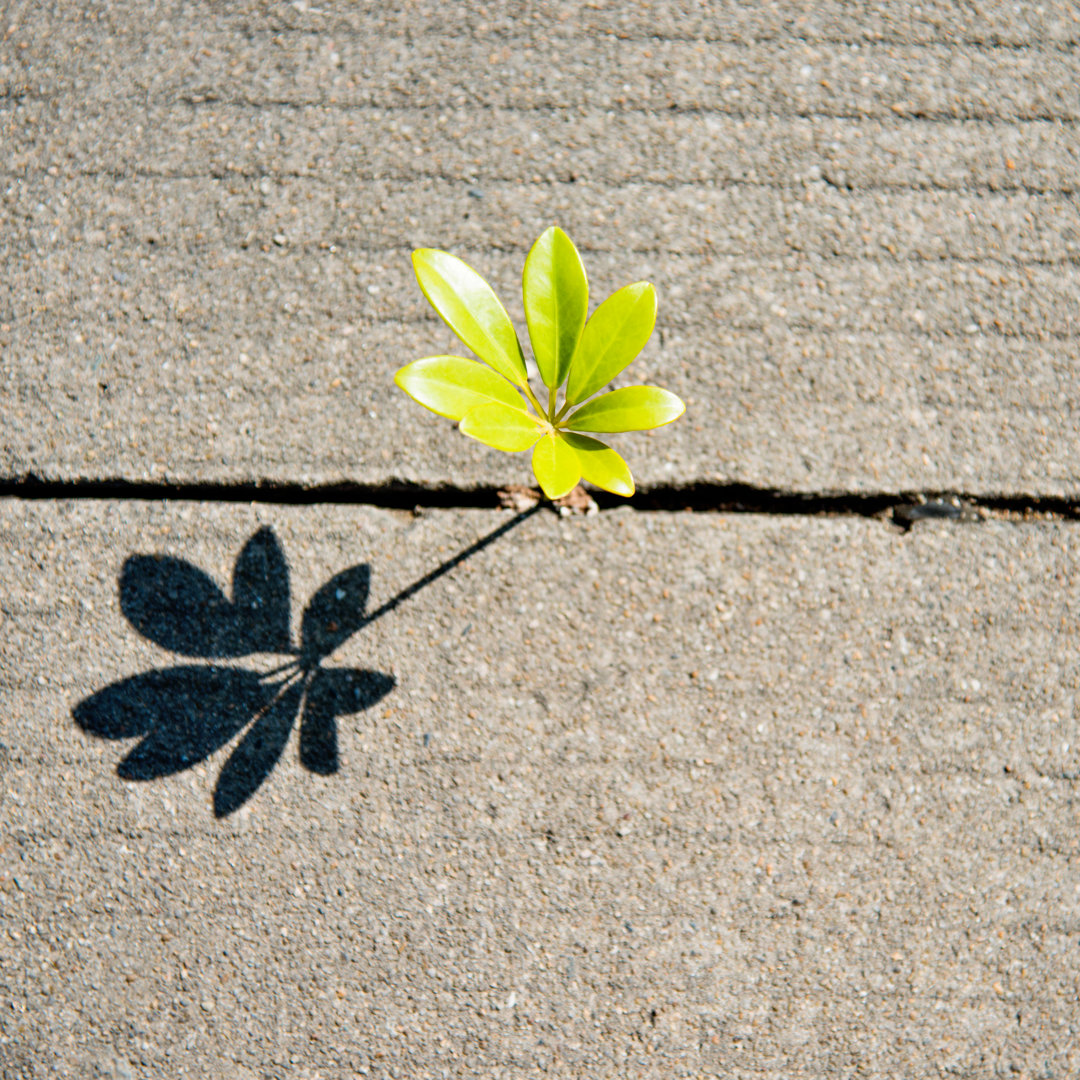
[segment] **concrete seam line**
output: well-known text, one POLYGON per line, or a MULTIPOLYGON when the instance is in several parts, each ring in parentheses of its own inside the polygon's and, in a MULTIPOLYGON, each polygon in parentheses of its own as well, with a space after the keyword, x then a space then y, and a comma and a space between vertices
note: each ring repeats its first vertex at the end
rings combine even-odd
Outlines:
MULTIPOLYGON (((889 492, 797 491, 733 482, 642 486, 632 498, 624 499, 599 491, 591 493, 602 511, 625 505, 642 512, 739 513, 778 516, 847 516, 887 518, 906 528, 918 520, 937 519, 968 523, 999 515, 1070 520, 1080 519, 1080 496, 1049 496, 1030 493, 985 493, 954 491, 909 490, 889 492)), ((393 480, 380 484, 349 482, 318 484, 270 480, 186 482, 101 478, 49 479, 27 474, 19 477, 0 477, 0 498, 32 500, 100 500, 229 502, 299 505, 359 505, 392 509, 490 509, 500 506, 499 485, 464 487, 393 480)))

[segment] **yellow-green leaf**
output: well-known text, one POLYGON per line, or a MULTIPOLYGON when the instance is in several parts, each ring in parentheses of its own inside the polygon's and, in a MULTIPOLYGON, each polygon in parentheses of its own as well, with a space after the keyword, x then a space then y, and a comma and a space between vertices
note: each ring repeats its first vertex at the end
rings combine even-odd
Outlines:
POLYGON ((561 435, 575 452, 579 460, 583 479, 604 490, 626 497, 633 496, 635 488, 633 478, 629 468, 623 458, 615 451, 602 442, 587 436, 566 432, 561 435))
POLYGON ((478 357, 516 385, 525 385, 527 381, 526 366, 514 328, 505 310, 487 282, 463 261, 445 252, 433 249, 421 249, 413 252, 413 265, 421 290, 450 328, 478 357))
POLYGON ((657 301, 655 290, 649 282, 638 282, 620 289, 600 305, 586 324, 570 366, 566 401, 571 404, 584 400, 601 389, 629 365, 645 346, 655 324, 657 301))
POLYGON ((523 298, 530 339, 541 379, 548 388, 558 388, 565 380, 584 326, 588 307, 588 284, 583 264, 571 240, 560 228, 549 227, 537 240, 526 259, 523 275, 523 298))
POLYGON ((659 387, 649 386, 630 386, 610 392, 588 402, 563 422, 565 427, 579 431, 609 433, 655 428, 672 422, 685 412, 685 405, 676 395, 659 387))
POLYGON ((524 400, 508 381, 488 366, 465 358, 450 356, 437 356, 417 360, 398 370, 394 377, 395 383, 417 402, 439 415, 458 421, 473 407, 493 401, 499 401, 517 409, 524 408, 524 400))
POLYGON ((565 495, 575 487, 582 475, 581 464, 575 451, 566 439, 559 434, 550 434, 543 437, 536 445, 533 452, 532 461, 533 470, 544 493, 549 499, 556 499, 565 495))
POLYGON ((501 402, 493 402, 476 406, 466 413, 459 426, 463 433, 494 448, 510 452, 527 450, 535 444, 542 434, 545 426, 533 415, 520 408, 515 408, 501 402))

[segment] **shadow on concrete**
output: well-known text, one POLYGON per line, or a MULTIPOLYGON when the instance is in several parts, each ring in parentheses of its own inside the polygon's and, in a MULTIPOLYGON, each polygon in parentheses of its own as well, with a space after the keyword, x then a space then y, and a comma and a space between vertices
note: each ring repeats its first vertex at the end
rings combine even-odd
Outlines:
POLYGON ((224 818, 246 803, 276 766, 299 719, 299 760, 309 772, 329 776, 340 769, 336 720, 369 709, 396 686, 394 676, 375 671, 325 667, 323 661, 357 631, 398 607, 405 600, 494 541, 538 509, 534 507, 518 515, 406 588, 369 615, 366 611, 371 575, 369 565, 356 565, 334 576, 315 593, 302 614, 299 643, 293 645, 290 628, 290 588, 287 562, 272 529, 263 527, 248 540, 235 562, 230 600, 210 577, 187 561, 168 556, 133 555, 126 560, 119 581, 121 608, 132 626, 148 639, 171 652, 212 662, 182 665, 146 672, 113 684, 80 702, 72 711, 76 724, 89 734, 108 739, 141 739, 116 767, 120 778, 148 781, 187 769, 238 738, 217 779, 213 802, 215 817, 224 818), (262 671, 213 662, 276 653, 283 661, 262 671))

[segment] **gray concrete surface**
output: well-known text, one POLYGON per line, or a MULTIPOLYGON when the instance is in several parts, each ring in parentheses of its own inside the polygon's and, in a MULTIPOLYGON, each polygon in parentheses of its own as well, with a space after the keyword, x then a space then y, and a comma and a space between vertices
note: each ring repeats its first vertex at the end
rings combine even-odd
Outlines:
MULTIPOLYGON (((385 1077, 1070 1078, 1080 1074, 1080 918, 1079 523, 1052 518, 919 521, 906 533, 879 519, 605 512, 592 518, 459 510, 413 515, 353 507, 5 500, 0 506, 0 1078, 326 1080, 385 1077)), ((1077 496, 1080 16, 1075 3, 490 4, 270 2, 14 2, 0 8, 0 478, 483 484, 529 482, 528 460, 480 448, 394 390, 391 373, 409 359, 455 347, 412 281, 409 250, 434 245, 459 252, 493 281, 520 326, 520 267, 535 235, 558 222, 582 249, 595 300, 639 277, 659 286, 658 332, 628 376, 662 383, 688 400, 688 416, 669 429, 620 443, 640 484, 732 480, 803 492, 930 491, 1077 496)))
POLYGON ((30 503, 0 504, 0 778, 4 822, 0 858, 0 1068, 7 1076, 346 1077, 367 1076, 1070 1077, 1080 1069, 1077 944, 1080 893, 1076 787, 1080 761, 1075 695, 1080 682, 1080 526, 1049 521, 921 522, 905 535, 883 521, 610 513, 587 519, 538 513, 346 640, 364 608, 348 568, 370 565, 369 613, 512 516, 480 511, 412 515, 353 508, 256 508, 200 504, 30 503), (283 755, 243 806, 217 820, 213 791, 236 779, 237 741, 165 778, 125 780, 155 708, 157 752, 195 751, 205 719, 237 706, 222 680, 280 664, 272 655, 207 660, 199 635, 280 621, 286 603, 294 640, 340 629, 322 669, 382 674, 397 683, 368 709, 338 716, 340 769, 324 776, 300 766, 295 716, 283 755), (228 591, 239 553, 260 528, 271 528, 288 570, 266 557, 267 577, 239 570, 243 598, 228 591), (193 677, 187 703, 152 676, 181 665, 219 674, 193 677), (180 632, 200 596, 205 619, 180 632), (93 711, 110 694, 128 713, 93 711))
POLYGON ((261 4, 10 5, 1 31, 0 328, 0 473, 55 478, 503 483, 528 479, 528 463, 472 446, 391 387, 397 366, 452 343, 412 282, 407 253, 415 246, 452 247, 492 278, 518 318, 520 268, 531 240, 555 221, 582 247, 597 299, 636 277, 654 279, 661 295, 659 330, 633 372, 670 387, 689 402, 685 421, 626 450, 640 482, 739 481, 805 491, 929 490, 1070 495, 1078 490, 1076 174, 1080 160, 1076 8, 1069 4, 608 5, 464 5, 453 12, 425 3, 388 14, 380 4, 261 4))

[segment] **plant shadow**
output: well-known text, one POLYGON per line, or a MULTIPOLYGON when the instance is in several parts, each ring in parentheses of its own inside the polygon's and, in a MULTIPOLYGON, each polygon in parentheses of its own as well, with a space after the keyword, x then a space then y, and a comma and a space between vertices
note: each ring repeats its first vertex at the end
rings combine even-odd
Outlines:
POLYGON ((292 640, 289 572, 285 556, 271 528, 261 528, 246 542, 234 565, 230 598, 210 576, 185 560, 170 556, 132 555, 124 562, 119 581, 121 611, 143 637, 180 656, 205 661, 152 670, 114 683, 80 702, 73 709, 74 722, 87 733, 107 740, 139 739, 117 766, 119 777, 143 782, 184 771, 235 741, 219 774, 212 799, 215 817, 224 818, 246 803, 276 767, 299 720, 299 760, 307 771, 327 777, 339 771, 338 719, 368 710, 396 687, 395 677, 378 671, 324 666, 324 661, 352 635, 476 553, 535 511, 532 507, 423 576, 369 615, 366 610, 372 572, 366 563, 339 572, 316 591, 302 614, 298 643, 292 640), (263 671, 226 662, 276 654, 278 660, 263 671))

